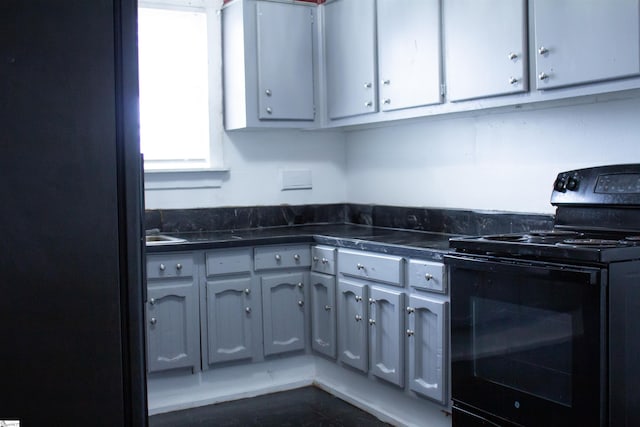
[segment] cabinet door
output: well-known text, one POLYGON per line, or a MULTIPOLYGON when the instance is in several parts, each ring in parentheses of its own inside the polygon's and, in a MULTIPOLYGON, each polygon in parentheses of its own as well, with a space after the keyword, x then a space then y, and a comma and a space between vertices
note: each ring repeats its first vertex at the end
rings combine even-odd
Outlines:
POLYGON ((199 346, 197 288, 193 282, 160 286, 148 289, 147 320, 148 371, 153 372, 176 368, 189 367, 197 368, 199 364, 199 346))
POLYGON ((311 290, 311 332, 312 348, 316 351, 332 358, 336 358, 336 325, 335 296, 335 277, 329 275, 312 272, 310 276, 311 290))
POLYGON ((259 119, 264 120, 313 120, 315 115, 314 100, 313 41, 313 17, 314 9, 307 6, 268 2, 257 2, 257 24, 259 103, 259 119))
POLYGON ((286 273, 261 277, 262 291, 263 317, 264 347, 264 354, 269 355, 305 349, 305 321, 304 308, 305 300, 304 295, 305 273, 299 273, 286 273))
POLYGON ((445 40, 447 97, 454 101, 523 92, 527 90, 526 4, 525 0, 446 0, 444 4, 443 16, 445 40))
POLYGON ((252 342, 252 306, 251 277, 246 277, 238 278, 208 281, 206 286, 207 294, 207 326, 208 364, 249 358, 253 357, 252 342))
POLYGON ((399 291, 385 289, 374 286, 369 290, 369 309, 370 313, 368 322, 370 327, 370 370, 372 374, 379 378, 383 379, 401 387, 404 385, 404 293, 399 291))
POLYGON ((327 97, 327 104, 329 119, 335 119, 376 112, 377 108, 375 62, 375 35, 374 0, 337 0, 325 5, 325 26, 327 97))
POLYGON ((441 51, 440 0, 377 0, 378 57, 380 104, 382 112, 433 104, 441 102, 440 88, 441 82, 441 51))
POLYGON ((591 0, 587 3, 583 0, 536 0, 533 4, 535 38, 536 86, 539 90, 640 74, 640 25, 639 21, 640 9, 638 0, 591 0))
POLYGON ((409 386, 411 390, 441 403, 445 403, 446 396, 445 392, 447 373, 445 356, 446 352, 445 313, 449 302, 411 295, 407 309, 408 315, 408 328, 406 332, 409 340, 409 386))
POLYGON ((339 360, 343 363, 360 370, 364 372, 368 372, 367 315, 367 306, 364 301, 367 299, 367 290, 366 285, 347 281, 340 278, 338 285, 338 320, 339 360))

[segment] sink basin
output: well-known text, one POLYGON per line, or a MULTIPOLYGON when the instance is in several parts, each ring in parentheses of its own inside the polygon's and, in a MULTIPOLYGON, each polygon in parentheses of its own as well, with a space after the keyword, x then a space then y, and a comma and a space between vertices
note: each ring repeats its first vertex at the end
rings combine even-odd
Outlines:
POLYGON ((179 238, 160 234, 156 234, 152 235, 146 235, 146 245, 153 246, 153 245, 172 244, 186 242, 186 239, 179 238))

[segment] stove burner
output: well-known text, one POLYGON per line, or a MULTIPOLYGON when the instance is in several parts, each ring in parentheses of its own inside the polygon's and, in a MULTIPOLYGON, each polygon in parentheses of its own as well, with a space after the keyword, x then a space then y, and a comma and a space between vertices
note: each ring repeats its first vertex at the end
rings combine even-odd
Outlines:
POLYGON ((542 231, 535 230, 527 233, 528 236, 537 237, 549 237, 572 236, 576 236, 580 234, 580 233, 574 231, 562 230, 552 230, 546 231, 542 230, 542 231))
POLYGON ((628 236, 624 238, 625 241, 634 242, 640 242, 640 235, 635 235, 637 236, 628 236))

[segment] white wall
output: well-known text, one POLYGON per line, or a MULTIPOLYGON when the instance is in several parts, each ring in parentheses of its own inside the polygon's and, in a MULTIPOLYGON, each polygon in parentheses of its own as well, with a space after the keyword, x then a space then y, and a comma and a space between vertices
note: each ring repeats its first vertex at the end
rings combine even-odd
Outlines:
POLYGON ((147 209, 170 209, 258 205, 343 203, 346 199, 346 179, 344 134, 336 131, 312 131, 266 130, 234 132, 226 134, 223 146, 225 163, 230 172, 216 174, 221 183, 219 188, 163 190, 145 190, 145 203, 147 209), (312 178, 312 189, 281 191, 281 170, 302 170, 310 170, 312 178))
POLYGON ((533 111, 513 111, 458 118, 425 119, 411 124, 401 124, 390 127, 349 132, 346 136, 348 197, 349 202, 397 205, 549 213, 555 211, 549 202, 553 180, 558 172, 595 165, 640 162, 640 97, 575 106, 549 108, 533 111))

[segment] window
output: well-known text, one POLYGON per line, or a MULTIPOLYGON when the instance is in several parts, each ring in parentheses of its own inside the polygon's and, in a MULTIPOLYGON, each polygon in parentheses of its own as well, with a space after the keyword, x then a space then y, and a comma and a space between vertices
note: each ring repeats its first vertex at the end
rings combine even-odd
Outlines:
POLYGON ((219 21, 212 4, 207 4, 202 0, 156 0, 152 2, 141 1, 139 5, 138 32, 140 102, 140 129, 141 147, 145 160, 145 171, 191 170, 218 169, 222 167, 221 149, 221 116, 212 112, 222 110, 215 107, 220 104, 219 41, 219 21))

